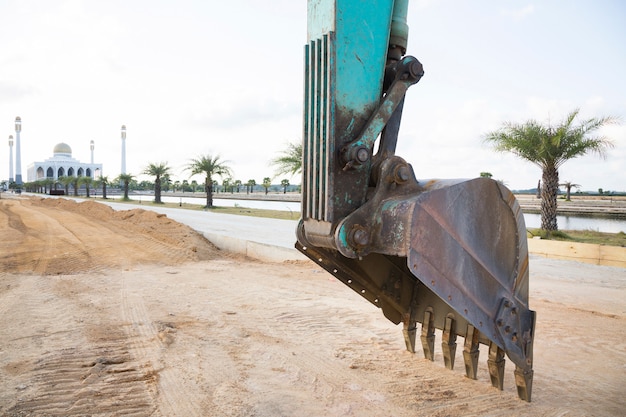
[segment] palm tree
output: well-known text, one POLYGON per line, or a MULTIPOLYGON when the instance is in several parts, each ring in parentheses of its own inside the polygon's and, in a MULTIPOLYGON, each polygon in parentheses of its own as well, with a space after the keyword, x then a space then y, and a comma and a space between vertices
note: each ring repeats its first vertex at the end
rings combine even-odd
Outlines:
POLYGON ((53 178, 47 177, 42 180, 42 184, 44 188, 44 194, 48 193, 49 188, 51 190, 54 183, 54 182, 53 178))
POLYGON ((170 172, 171 168, 167 166, 167 162, 163 162, 156 164, 151 162, 141 173, 155 177, 154 188, 154 202, 158 204, 162 204, 161 197, 161 183, 162 177, 169 177, 170 172))
POLYGON ((185 170, 191 171, 191 176, 199 174, 205 174, 205 181, 206 203, 205 208, 213 208, 213 176, 231 176, 231 168, 226 165, 228 161, 222 161, 219 155, 213 156, 209 154, 205 154, 196 159, 191 159, 185 170))
POLYGON ((582 186, 581 185, 572 183, 570 182, 566 182, 558 185, 560 186, 558 187, 564 187, 566 190, 566 201, 571 201, 571 188, 575 188, 578 189, 582 186))
POLYGON ((69 195, 69 185, 73 183, 74 179, 73 177, 69 176, 61 176, 63 177, 59 177, 58 180, 64 187, 65 195, 69 195))
POLYGON ((263 180, 262 186, 265 188, 265 193, 267 196, 268 192, 268 191, 271 186, 271 178, 269 177, 265 177, 263 180))
POLYGON ((91 177, 87 176, 82 176, 80 177, 79 178, 79 183, 81 184, 85 184, 86 190, 86 197, 89 198, 90 196, 90 187, 93 180, 91 177))
POLYGON ((228 177, 228 178, 223 179, 222 185, 224 190, 224 193, 227 193, 229 190, 232 194, 232 178, 228 177))
POLYGON ((534 120, 529 120, 522 124, 505 123, 501 129, 486 134, 484 138, 485 142, 490 143, 497 152, 510 152, 521 158, 538 165, 542 170, 541 209, 541 229, 548 231, 558 230, 556 215, 557 209, 557 199, 559 183, 559 174, 558 169, 568 160, 590 153, 595 153, 602 157, 606 156, 606 151, 614 146, 610 140, 602 136, 588 136, 593 132, 607 124, 616 123, 617 119, 610 117, 593 118, 582 121, 574 127, 573 123, 580 110, 576 109, 567 116, 564 121, 555 127, 541 124, 534 120))
POLYGON ((102 186, 102 197, 103 199, 107 199, 107 187, 110 183, 109 182, 108 176, 100 176, 97 181, 96 180, 97 186, 102 186))
POLYGON ((128 202, 129 198, 128 194, 129 192, 129 185, 131 181, 132 181, 134 177, 132 174, 127 173, 125 174, 120 174, 118 178, 117 177, 117 182, 119 182, 123 183, 123 187, 124 191, 123 200, 128 202))
POLYGON ((80 182, 80 177, 76 176, 78 177, 72 177, 72 183, 74 192, 74 196, 78 196, 79 195, 78 191, 80 182))
POLYGON ((281 185, 283 188, 283 193, 286 194, 287 187, 291 184, 290 183, 288 179, 285 179, 281 180, 281 185))
POLYGON ((246 188, 247 194, 252 193, 253 193, 253 189, 256 184, 256 181, 253 179, 249 179, 246 184, 246 188))
POLYGON ((302 143, 287 143, 287 149, 283 151, 280 155, 270 161, 270 165, 275 166, 276 170, 275 176, 278 176, 282 174, 287 174, 294 175, 302 171, 302 143))

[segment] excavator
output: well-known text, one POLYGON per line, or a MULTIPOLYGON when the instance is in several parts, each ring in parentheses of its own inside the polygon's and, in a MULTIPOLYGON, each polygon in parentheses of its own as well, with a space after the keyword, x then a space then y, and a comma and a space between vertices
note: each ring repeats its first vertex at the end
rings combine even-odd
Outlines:
POLYGON ((486 178, 460 180, 418 179, 412 165, 395 153, 406 92, 424 76, 423 66, 415 57, 406 55, 408 35, 408 0, 307 0, 307 43, 305 47, 302 184, 302 210, 296 233, 298 250, 375 306, 393 323, 402 325, 407 350, 415 354, 417 333, 426 359, 435 360, 435 333, 441 330, 441 352, 446 368, 454 369, 458 336, 464 338, 462 355, 467 377, 477 380, 480 345, 488 346, 487 368, 492 385, 502 391, 506 356, 515 364, 514 378, 519 398, 530 402, 533 376, 533 345, 536 314, 529 307, 529 263, 525 223, 519 204, 510 190, 499 182, 486 178))

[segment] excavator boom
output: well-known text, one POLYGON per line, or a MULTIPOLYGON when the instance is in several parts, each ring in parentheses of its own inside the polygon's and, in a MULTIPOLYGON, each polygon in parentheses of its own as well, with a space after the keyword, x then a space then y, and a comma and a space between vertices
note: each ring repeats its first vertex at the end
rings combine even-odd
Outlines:
POLYGON ((503 389, 505 355, 515 364, 515 380, 520 398, 530 402, 533 376, 532 360, 535 314, 528 306, 528 255, 524 219, 516 199, 505 186, 489 179, 453 180, 418 180, 411 165, 395 154, 405 94, 424 74, 422 64, 414 57, 405 55, 408 35, 407 16, 408 0, 308 0, 308 40, 305 50, 305 70, 303 144, 302 218, 298 227, 296 248, 373 304, 393 323, 402 323, 407 350, 416 351, 417 324, 421 323, 420 340, 425 357, 433 361, 436 329, 441 331, 444 362, 450 370, 454 366, 457 336, 464 337, 463 356, 467 377, 477 379, 479 344, 489 345, 488 367, 492 385, 503 389))

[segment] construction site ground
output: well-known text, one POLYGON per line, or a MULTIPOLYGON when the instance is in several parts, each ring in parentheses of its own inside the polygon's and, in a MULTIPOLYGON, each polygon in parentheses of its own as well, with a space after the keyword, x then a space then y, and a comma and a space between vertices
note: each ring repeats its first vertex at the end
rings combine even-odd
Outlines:
POLYGON ((94 202, 2 196, 0 206, 0 416, 252 416, 261 417, 294 416, 622 416, 626 407, 626 269, 531 257, 530 305, 537 313, 533 402, 527 403, 517 399, 511 362, 506 364, 504 392, 491 388, 486 363, 487 350, 482 348, 477 382, 465 378, 462 355, 463 339, 457 339, 456 369, 445 370, 438 338, 434 363, 405 351, 401 328, 392 324, 376 308, 309 261, 263 262, 218 250, 200 234, 162 214, 138 209, 118 211, 94 202))

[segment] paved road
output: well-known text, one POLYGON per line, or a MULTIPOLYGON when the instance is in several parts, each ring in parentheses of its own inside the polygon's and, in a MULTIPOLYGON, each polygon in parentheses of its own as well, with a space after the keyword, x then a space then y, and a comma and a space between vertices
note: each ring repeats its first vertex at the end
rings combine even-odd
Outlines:
MULTIPOLYGON (((164 207, 146 206, 122 203, 103 202, 116 210, 128 210, 134 208, 142 208, 165 214, 172 219, 187 225, 201 233, 221 234, 236 238, 288 248, 293 248, 296 241, 296 231, 297 221, 215 213, 210 211, 198 211, 164 207)), ((97 201, 103 203, 102 199, 97 201)))
POLYGON ((286 255, 291 259, 305 259, 295 249, 297 221, 215 213, 210 211, 202 211, 152 206, 144 206, 140 204, 134 204, 118 203, 98 200, 98 202, 109 205, 116 210, 127 210, 137 208, 142 208, 165 214, 170 218, 186 225, 203 234, 211 241, 219 247, 229 249, 234 249, 222 238, 229 238, 243 242, 260 244, 289 250, 280 252, 282 257, 286 255), (289 256, 290 251, 294 254, 289 256))

